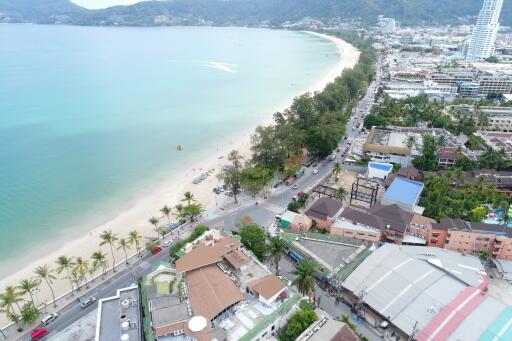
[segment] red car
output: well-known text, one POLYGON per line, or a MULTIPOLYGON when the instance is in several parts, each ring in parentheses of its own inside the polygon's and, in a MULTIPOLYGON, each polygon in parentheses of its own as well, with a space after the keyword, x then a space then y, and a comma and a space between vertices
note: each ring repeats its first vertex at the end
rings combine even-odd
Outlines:
POLYGON ((45 335, 48 333, 48 328, 38 328, 33 331, 31 335, 32 340, 39 340, 45 335))
POLYGON ((154 248, 151 252, 154 256, 155 255, 162 251, 162 248, 159 246, 158 246, 154 248))

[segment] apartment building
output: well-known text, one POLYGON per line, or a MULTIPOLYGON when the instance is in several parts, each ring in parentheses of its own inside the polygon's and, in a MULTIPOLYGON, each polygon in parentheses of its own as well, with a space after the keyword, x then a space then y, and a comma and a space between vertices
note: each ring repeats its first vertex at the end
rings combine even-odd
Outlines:
POLYGON ((469 254, 473 254, 477 255, 483 252, 489 252, 493 258, 504 259, 512 259, 512 230, 503 225, 493 224, 487 224, 479 222, 468 222, 458 219, 444 218, 438 223, 432 224, 432 229, 428 241, 428 246, 436 246, 451 250, 469 254))

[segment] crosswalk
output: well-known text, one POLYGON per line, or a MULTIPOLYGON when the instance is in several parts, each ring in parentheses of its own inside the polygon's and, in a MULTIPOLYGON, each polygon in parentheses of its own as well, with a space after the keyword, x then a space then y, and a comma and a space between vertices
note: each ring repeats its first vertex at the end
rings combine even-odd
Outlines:
POLYGON ((225 221, 223 220, 219 220, 221 221, 217 221, 211 224, 209 224, 209 227, 212 229, 221 229, 225 227, 226 227, 225 221))
POLYGON ((266 201, 259 206, 274 213, 279 214, 286 210, 287 209, 269 201, 266 201))

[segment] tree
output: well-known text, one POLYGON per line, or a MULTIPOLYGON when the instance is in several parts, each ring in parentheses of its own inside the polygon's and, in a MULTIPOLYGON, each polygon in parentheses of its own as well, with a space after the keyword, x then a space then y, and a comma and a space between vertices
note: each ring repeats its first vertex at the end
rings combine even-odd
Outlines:
POLYGON ((104 230, 101 234, 100 236, 101 242, 98 246, 108 245, 110 248, 112 259, 112 271, 116 273, 115 266, 115 258, 113 248, 115 243, 118 239, 117 234, 113 233, 112 230, 104 230))
POLYGON ((184 207, 183 207, 180 218, 190 219, 192 221, 203 212, 203 208, 201 204, 197 203, 193 203, 184 207))
POLYGON ((245 247, 252 251, 257 258, 261 261, 264 261, 266 252, 266 236, 265 232, 259 224, 251 223, 243 226, 240 233, 241 237, 241 240, 245 247))
POLYGON ((366 129, 370 129, 374 126, 379 127, 383 127, 387 126, 389 122, 388 122, 386 118, 382 116, 374 114, 368 114, 364 119, 363 124, 366 129))
POLYGON ((127 255, 127 250, 130 249, 130 244, 127 239, 123 238, 121 238, 118 240, 117 249, 118 250, 122 249, 125 254, 125 263, 128 264, 127 255))
POLYGON ((188 191, 184 193, 184 197, 181 201, 187 202, 187 205, 191 205, 191 202, 196 200, 195 199, 193 193, 192 193, 189 191, 188 191))
POLYGON ((85 281, 85 285, 87 289, 89 286, 86 275, 89 269, 89 263, 87 260, 82 257, 77 257, 75 262, 75 266, 74 269, 79 275, 81 279, 81 280, 85 281))
POLYGON ((340 317, 340 321, 346 324, 352 331, 356 332, 356 325, 355 325, 347 314, 341 314, 340 317))
POLYGON ((332 170, 332 174, 335 175, 337 182, 339 174, 341 174, 342 170, 343 170, 342 167, 341 163, 338 161, 336 161, 333 166, 332 170))
POLYGON ((157 238, 158 238, 159 232, 158 233, 159 225, 158 227, 159 221, 159 219, 153 216, 149 219, 149 223, 153 225, 154 226, 154 230, 157 234, 157 238))
POLYGON ((242 157, 238 151, 234 150, 229 153, 228 159, 232 162, 232 166, 223 169, 219 175, 218 178, 224 182, 224 188, 231 191, 233 193, 235 204, 239 204, 238 203, 237 195, 240 194, 242 186, 242 157))
POLYGON ((288 321, 283 331, 279 334, 278 339, 280 341, 293 341, 297 340, 300 335, 311 325, 318 320, 318 317, 314 311, 309 309, 307 310, 300 310, 295 313, 288 321))
POLYGON ((301 207, 302 207, 301 203, 296 200, 292 200, 287 206, 287 209, 290 211, 298 213, 301 207))
POLYGON ((491 256, 489 252, 485 251, 484 251, 479 254, 479 256, 480 260, 484 262, 486 262, 490 260, 491 258, 491 256))
POLYGON ((52 286, 53 282, 57 278, 53 274, 54 270, 47 266, 47 265, 37 266, 34 272, 39 278, 40 279, 45 281, 51 292, 54 306, 55 308, 57 305, 55 299, 54 291, 52 286))
POLYGON ((272 177, 272 174, 270 170, 261 166, 251 166, 253 167, 248 167, 242 170, 242 174, 241 183, 243 187, 247 190, 251 192, 256 193, 260 191, 268 184, 272 177))
POLYGON ((71 294, 74 295, 74 291, 73 284, 70 273, 70 271, 75 265, 73 258, 74 257, 68 257, 64 255, 59 257, 58 258, 56 262, 57 266, 56 270, 59 275, 62 271, 66 270, 68 281, 69 279, 71 290, 71 294))
POLYGON ((314 282, 315 266, 314 264, 308 257, 297 264, 296 268, 292 272, 292 274, 297 277, 293 280, 292 284, 295 285, 300 293, 305 296, 308 295, 310 303, 315 301, 315 280, 314 282))
POLYGON ((170 227, 170 220, 171 208, 166 205, 164 206, 160 209, 160 212, 164 214, 167 218, 168 220, 168 224, 170 227))
POLYGON ((491 63, 498 63, 500 62, 497 56, 491 56, 487 58, 486 57, 485 61, 491 63))
POLYGON ((337 189, 336 192, 335 197, 336 195, 336 199, 342 203, 346 203, 347 201, 348 196, 348 192, 345 188, 341 187, 337 189))
POLYGON ((251 145, 252 157, 251 162, 256 165, 270 170, 271 171, 275 171, 282 168, 285 161, 288 156, 286 145, 282 140, 278 138, 277 129, 275 126, 266 126, 268 127, 258 126, 255 131, 255 132, 251 137, 251 145))
POLYGON ((0 295, 0 307, 7 313, 16 313, 14 306, 18 307, 18 311, 22 311, 19 303, 23 301, 21 294, 19 290, 13 286, 7 286, 4 291, 0 295))
POLYGON ((22 308, 21 310, 20 317, 21 320, 24 325, 29 325, 35 322, 40 315, 39 311, 33 304, 29 303, 25 303, 22 308))
POLYGON ((92 254, 91 258, 93 262, 94 267, 103 269, 102 270, 102 279, 104 279, 104 278, 108 264, 108 262, 105 254, 100 250, 98 250, 92 254))
POLYGON ((129 241, 130 245, 135 246, 137 255, 140 256, 140 252, 141 248, 140 248, 142 237, 137 230, 133 230, 129 232, 128 243, 129 241))
POLYGON ((267 252, 268 253, 268 257, 272 260, 275 265, 276 269, 276 276, 279 276, 279 263, 283 254, 285 253, 286 249, 286 244, 285 240, 280 238, 279 236, 271 237, 267 252))
POLYGON ((31 278, 27 279, 24 279, 19 282, 18 287, 19 290, 21 295, 25 295, 28 294, 31 300, 32 305, 35 307, 35 303, 33 297, 33 290, 39 287, 39 286, 41 282, 36 279, 31 278))
POLYGON ((438 160, 437 156, 439 145, 442 144, 441 140, 436 140, 431 134, 427 134, 423 136, 423 143, 421 149, 422 155, 415 158, 412 162, 415 168, 425 171, 437 170, 438 166, 438 160))

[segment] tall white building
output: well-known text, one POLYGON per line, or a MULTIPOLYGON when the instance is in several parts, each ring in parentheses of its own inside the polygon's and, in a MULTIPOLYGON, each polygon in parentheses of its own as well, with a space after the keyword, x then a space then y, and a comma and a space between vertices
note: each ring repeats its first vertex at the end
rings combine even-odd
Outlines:
POLYGON ((484 0, 483 6, 479 13, 476 25, 473 31, 466 57, 466 60, 471 61, 478 61, 490 57, 494 52, 494 46, 499 26, 498 20, 499 18, 503 2, 503 0, 484 0))

